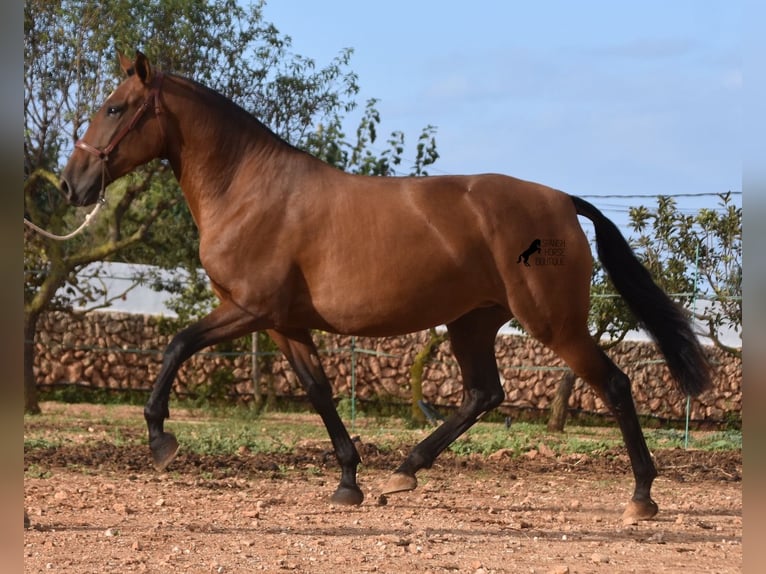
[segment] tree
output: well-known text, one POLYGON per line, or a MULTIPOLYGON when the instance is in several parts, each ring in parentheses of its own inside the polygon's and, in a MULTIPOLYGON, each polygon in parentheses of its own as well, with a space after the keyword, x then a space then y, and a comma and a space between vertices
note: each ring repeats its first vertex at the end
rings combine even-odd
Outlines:
POLYGON ((742 208, 736 205, 731 192, 719 194, 718 208, 703 208, 693 215, 682 213, 673 197, 662 196, 658 198, 656 208, 637 207, 630 210, 631 225, 634 231, 640 234, 636 241, 636 251, 667 293, 677 293, 703 330, 701 334, 709 338, 716 347, 733 356, 741 357, 741 349, 724 343, 719 334, 723 327, 741 333, 742 321, 742 208))
POLYGON ((432 327, 428 332, 428 338, 415 355, 410 370, 410 382, 412 395, 410 413, 411 422, 415 425, 422 426, 426 424, 426 416, 421 406, 424 399, 422 387, 425 368, 433 358, 440 344, 449 338, 448 331, 438 331, 432 327))
MULTIPOLYGON (((31 0, 25 4, 24 39, 25 92, 24 97, 25 215, 41 226, 54 232, 73 228, 77 213, 58 195, 56 176, 93 111, 120 79, 114 47, 129 52, 139 46, 161 68, 194 78, 218 90, 267 122, 280 135, 292 143, 306 137, 317 123, 337 118, 355 106, 356 76, 349 68, 351 50, 345 50, 327 65, 319 68, 313 60, 290 53, 290 38, 262 19, 262 2, 246 9, 234 0, 156 0, 149 2, 126 0, 106 4, 89 0, 65 0, 59 3, 31 0)), ((156 161, 109 186, 106 205, 95 222, 81 237, 60 244, 25 230, 25 411, 39 411, 32 369, 37 318, 47 309, 68 307, 70 302, 55 295, 63 289, 77 290, 77 272, 90 262, 107 259, 198 268, 196 230, 173 177, 164 163, 156 161)), ((81 299, 88 300, 88 294, 81 290, 81 299)))
MULTIPOLYGON (((637 235, 632 241, 635 252, 660 286, 686 308, 704 331, 698 334, 706 336, 719 348, 732 356, 741 357, 741 349, 724 343, 719 334, 722 328, 728 328, 741 333, 742 318, 742 208, 735 205, 732 193, 719 194, 719 208, 702 208, 694 214, 685 214, 678 208, 676 200, 669 196, 658 196, 656 208, 641 206, 630 208, 630 227, 637 235), (696 305, 700 300, 709 303, 696 305)), ((622 341, 627 333, 639 327, 635 319, 614 289, 596 261, 591 294, 590 322, 594 338, 606 349, 622 341)), ((568 401, 575 378, 569 372, 559 384, 552 406, 548 424, 549 430, 563 431, 568 401)))
MULTIPOLYGON (((391 176, 399 174, 399 170, 405 160, 404 154, 406 146, 405 135, 402 131, 393 131, 386 142, 387 147, 376 153, 372 146, 377 143, 378 134, 381 118, 377 107, 378 100, 374 98, 367 101, 364 113, 356 129, 356 141, 349 141, 342 128, 342 118, 336 115, 326 124, 320 124, 314 133, 309 134, 302 146, 304 150, 332 165, 350 173, 378 176, 391 176)), ((428 125, 421 130, 410 167, 406 174, 413 176, 428 176, 427 168, 439 158, 435 138, 436 127, 428 125)))
MULTIPOLYGON (((105 3, 88 0, 65 0, 59 3, 31 0, 25 3, 24 38, 25 91, 24 95, 25 215, 39 225, 54 232, 73 228, 78 215, 57 193, 57 174, 93 111, 121 79, 114 48, 127 52, 140 47, 160 68, 190 77, 218 90, 261 119, 289 143, 310 148, 318 140, 329 149, 334 143, 331 135, 316 139, 317 126, 332 125, 339 137, 343 115, 356 107, 357 77, 350 68, 351 50, 344 50, 328 64, 319 68, 314 60, 291 53, 291 39, 262 18, 263 1, 246 8, 234 0, 154 0, 146 3, 133 0, 105 3)), ((25 412, 39 412, 33 371, 36 325, 40 314, 50 309, 71 307, 71 299, 56 296, 64 289, 77 294, 82 304, 93 299, 91 294, 77 282, 78 271, 93 261, 110 260, 153 264, 170 268, 185 267, 194 279, 191 285, 176 282, 177 291, 191 290, 195 297, 207 290, 205 276, 199 276, 198 241, 196 229, 174 178, 163 161, 155 161, 109 186, 106 205, 95 222, 81 236, 60 244, 25 229, 25 412)), ((358 148, 361 157, 368 157, 364 142, 358 148)))

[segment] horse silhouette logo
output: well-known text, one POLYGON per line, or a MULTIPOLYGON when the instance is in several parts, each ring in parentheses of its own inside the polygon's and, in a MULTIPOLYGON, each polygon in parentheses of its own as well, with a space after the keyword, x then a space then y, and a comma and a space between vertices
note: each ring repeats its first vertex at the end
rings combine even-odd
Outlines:
POLYGON ((517 260, 517 264, 523 261, 524 265, 528 267, 530 266, 529 259, 532 254, 541 252, 541 239, 534 239, 528 248, 520 254, 517 260))

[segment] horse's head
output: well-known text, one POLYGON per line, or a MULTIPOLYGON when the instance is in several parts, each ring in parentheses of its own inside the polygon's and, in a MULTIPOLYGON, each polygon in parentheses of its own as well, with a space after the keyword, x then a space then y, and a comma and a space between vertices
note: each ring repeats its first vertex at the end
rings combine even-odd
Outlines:
POLYGON ((107 99, 100 109, 95 113, 84 136, 75 143, 75 148, 62 174, 60 189, 71 204, 82 206, 91 205, 98 200, 105 186, 139 166, 161 155, 164 144, 164 135, 160 115, 160 94, 162 74, 153 71, 148 60, 142 53, 137 51, 135 62, 119 53, 121 67, 128 76, 107 99))

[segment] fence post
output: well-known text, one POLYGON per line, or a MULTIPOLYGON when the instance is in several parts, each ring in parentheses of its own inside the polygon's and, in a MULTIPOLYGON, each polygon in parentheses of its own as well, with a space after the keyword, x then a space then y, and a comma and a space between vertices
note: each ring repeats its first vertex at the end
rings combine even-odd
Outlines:
POLYGON ((351 336, 350 350, 351 354, 351 431, 355 432, 356 402, 356 353, 355 336, 351 336))
MULTIPOLYGON (((695 272, 694 285, 692 297, 692 321, 696 321, 696 302, 698 289, 699 273, 699 259, 700 251, 699 247, 700 243, 698 240, 696 247, 695 256, 695 272)), ((687 395, 686 400, 686 412, 684 446, 688 450, 690 419, 691 399, 690 395, 687 395)))
POLYGON ((253 389, 253 396, 255 404, 259 409, 262 405, 263 401, 260 385, 260 371, 258 359, 259 350, 258 335, 258 331, 252 333, 251 346, 251 378, 253 389))

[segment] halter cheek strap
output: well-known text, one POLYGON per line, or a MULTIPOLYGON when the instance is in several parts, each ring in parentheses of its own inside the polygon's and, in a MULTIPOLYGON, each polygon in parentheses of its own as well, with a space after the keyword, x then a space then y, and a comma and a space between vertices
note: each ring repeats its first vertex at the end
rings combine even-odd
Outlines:
MULTIPOLYGON (((78 139, 74 146, 97 157, 102 163, 102 183, 99 201, 104 202, 105 189, 107 182, 107 177, 111 180, 111 175, 109 174, 107 164, 111 153, 122 140, 137 124, 149 107, 154 104, 155 115, 158 117, 162 112, 160 101, 160 94, 162 83, 165 75, 161 72, 157 72, 152 81, 152 86, 146 98, 136 111, 130 121, 121 128, 114 136, 106 147, 102 150, 86 142, 82 139, 78 139)), ((161 121, 159 125, 164 140, 164 131, 161 121)))

